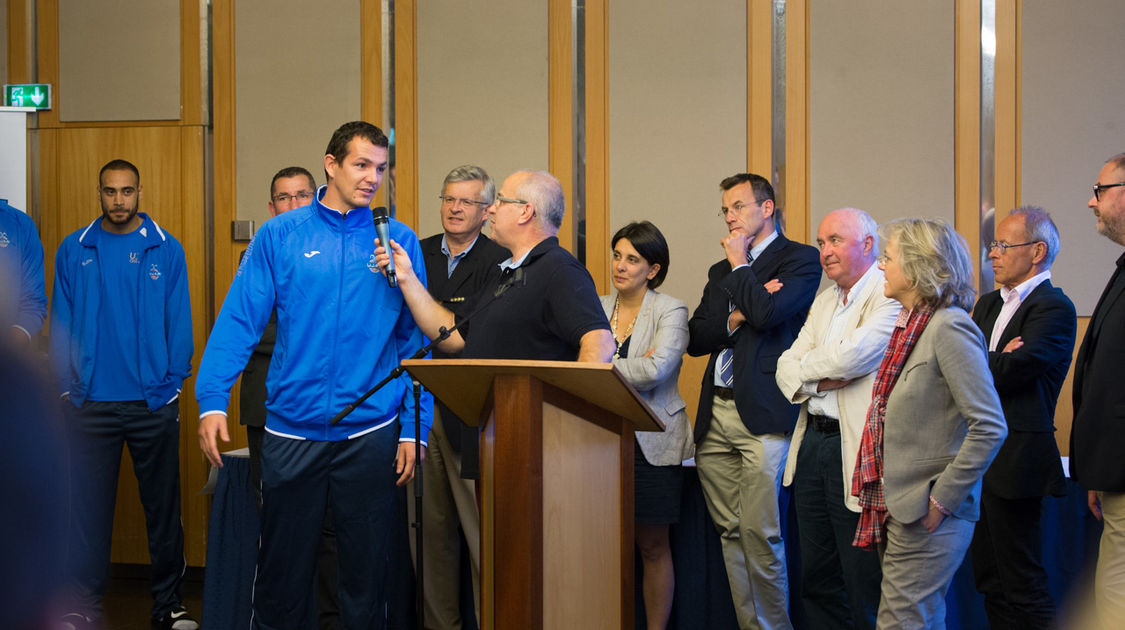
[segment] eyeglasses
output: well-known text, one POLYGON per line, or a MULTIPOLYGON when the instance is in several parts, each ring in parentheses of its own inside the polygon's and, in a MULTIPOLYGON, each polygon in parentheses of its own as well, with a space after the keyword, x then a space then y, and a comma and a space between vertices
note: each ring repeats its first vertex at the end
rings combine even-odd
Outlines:
POLYGON ((501 195, 497 194, 493 203, 498 206, 505 203, 520 204, 527 204, 531 202, 525 200, 505 197, 501 195))
POLYGON ((751 204, 745 204, 740 201, 736 201, 730 208, 722 207, 719 211, 719 216, 724 217, 725 218, 730 212, 734 212, 740 215, 742 211, 751 206, 760 206, 764 201, 755 201, 751 204))
POLYGON ((293 200, 297 200, 301 202, 307 202, 313 200, 314 192, 305 190, 307 191, 300 191, 294 195, 283 193, 278 194, 273 197, 273 202, 283 204, 293 200))
POLYGON ((1123 186, 1125 186, 1125 182, 1120 183, 1108 184, 1103 185, 1099 184, 1093 186, 1093 190, 1096 201, 1100 202, 1102 193, 1105 189, 1123 186))
POLYGON ((1000 248, 1002 254, 1006 253, 1009 248, 1021 247, 1035 244, 1041 241, 1036 241, 1014 244, 1010 244, 1000 241, 993 241, 988 244, 988 251, 992 251, 993 249, 1000 248))
POLYGON ((457 207, 458 205, 471 207, 476 206, 483 208, 487 207, 492 204, 486 202, 464 198, 460 198, 443 195, 438 195, 444 206, 457 207))

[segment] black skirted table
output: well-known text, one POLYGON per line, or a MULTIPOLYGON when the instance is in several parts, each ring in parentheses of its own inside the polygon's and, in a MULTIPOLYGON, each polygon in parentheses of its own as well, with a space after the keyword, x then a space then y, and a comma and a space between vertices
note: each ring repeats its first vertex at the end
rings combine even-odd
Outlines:
MULTIPOLYGON (((201 626, 212 630, 249 627, 252 591, 258 545, 259 519, 250 483, 248 459, 236 453, 223 455, 224 466, 218 471, 210 518, 201 626)), ((671 542, 676 578, 674 606, 669 628, 675 630, 723 630, 737 627, 717 532, 708 514, 695 468, 686 465, 680 522, 671 528, 671 542)), ((1050 591, 1057 605, 1062 603, 1075 585, 1080 583, 1095 555, 1102 525, 1091 516, 1086 506, 1086 491, 1068 479, 1066 497, 1044 499, 1042 523, 1044 562, 1048 572, 1050 591)), ((982 598, 974 588, 970 560, 966 557, 947 595, 947 628, 969 630, 987 627, 982 598)), ((787 492, 783 492, 782 507, 789 573, 791 614, 796 628, 804 627, 800 600, 799 553, 795 514, 787 492)), ((392 628, 413 628, 411 568, 407 559, 397 571, 396 589, 389 604, 392 628)), ((640 561, 637 553, 637 565, 635 626, 645 628, 641 592, 640 561)), ((463 603, 465 630, 476 630, 471 610, 463 603)), ((398 536, 404 556, 407 551, 405 515, 398 536)), ((463 571, 463 597, 472 597, 467 571, 463 571)))

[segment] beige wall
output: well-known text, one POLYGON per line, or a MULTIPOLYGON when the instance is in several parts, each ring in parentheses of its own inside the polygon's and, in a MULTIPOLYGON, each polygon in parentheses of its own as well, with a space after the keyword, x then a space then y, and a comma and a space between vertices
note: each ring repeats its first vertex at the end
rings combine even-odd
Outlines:
MULTIPOLYGON (((313 4, 302 0, 240 0, 235 3, 235 33, 237 218, 255 220, 259 226, 270 216, 267 208, 270 178, 283 167, 294 165, 306 167, 314 176, 318 185, 324 184, 323 155, 332 133, 340 124, 360 118, 360 0, 321 0, 313 4)), ((215 230, 230 230, 224 224, 215 230)))
POLYGON ((684 301, 691 309, 698 303, 709 266, 723 256, 718 241, 727 232, 718 213, 721 203, 718 184, 723 177, 746 170, 746 2, 737 0, 701 0, 695 3, 652 3, 641 0, 625 0, 610 4, 609 57, 610 235, 630 221, 648 219, 663 231, 671 250, 670 272, 661 290, 684 301))
POLYGON ((97 2, 82 0, 58 0, 59 55, 59 117, 61 121, 98 121, 177 120, 181 118, 180 0, 101 0, 97 2))
POLYGON ((1125 4, 1117 0, 1087 0, 1080 11, 1068 3, 1023 2, 1021 203, 1042 206, 1051 212, 1062 236, 1062 251, 1052 270, 1054 284, 1063 288, 1075 303, 1079 315, 1090 315, 1122 249, 1096 232, 1096 220, 1086 205, 1092 194, 1091 189, 1106 158, 1125 150, 1125 83, 1117 79, 1125 74, 1125 59, 1119 46, 1121 25, 1125 23, 1125 4))
POLYGON ((818 223, 831 210, 848 205, 866 210, 880 223, 901 216, 937 216, 954 221, 954 4, 945 0, 930 0, 900 3, 877 0, 813 0, 810 10, 810 240, 814 240, 818 223))
POLYGON ((441 231, 438 196, 444 176, 455 167, 469 162, 481 166, 495 179, 498 190, 504 177, 517 169, 548 169, 548 83, 547 4, 520 0, 492 0, 485 11, 476 3, 453 0, 427 0, 419 3, 417 23, 419 235, 423 237, 441 231))

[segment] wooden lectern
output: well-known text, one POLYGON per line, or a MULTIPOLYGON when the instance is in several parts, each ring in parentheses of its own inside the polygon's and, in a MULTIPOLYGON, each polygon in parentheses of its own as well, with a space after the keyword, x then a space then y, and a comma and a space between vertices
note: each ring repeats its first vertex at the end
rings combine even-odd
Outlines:
POLYGON ((610 364, 499 360, 419 360, 403 362, 409 372, 465 422, 482 426, 481 443, 481 624, 483 630, 516 630, 610 628, 632 629, 634 624, 633 493, 633 430, 663 431, 663 426, 636 392, 610 364))

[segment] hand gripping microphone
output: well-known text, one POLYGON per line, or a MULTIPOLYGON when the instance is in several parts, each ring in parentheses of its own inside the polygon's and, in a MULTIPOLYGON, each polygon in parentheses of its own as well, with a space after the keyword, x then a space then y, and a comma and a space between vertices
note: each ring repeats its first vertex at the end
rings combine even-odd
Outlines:
POLYGON ((386 207, 380 206, 373 209, 374 217, 374 224, 380 243, 386 250, 389 256, 389 260, 386 269, 386 276, 388 284, 391 288, 397 287, 397 279, 394 268, 393 252, 390 245, 388 212, 386 207))

